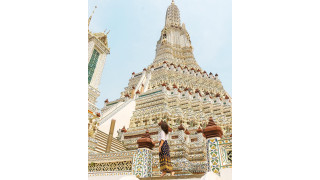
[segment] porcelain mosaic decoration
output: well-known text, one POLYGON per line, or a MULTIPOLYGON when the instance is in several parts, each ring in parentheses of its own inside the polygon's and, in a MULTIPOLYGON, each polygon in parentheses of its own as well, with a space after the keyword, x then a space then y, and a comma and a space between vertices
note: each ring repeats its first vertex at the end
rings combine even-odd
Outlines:
POLYGON ((218 138, 210 138, 208 139, 207 140, 207 157, 208 171, 211 171, 215 173, 219 173, 220 169, 220 155, 219 151, 218 138))
POLYGON ((151 177, 152 175, 152 154, 150 149, 146 148, 139 148, 137 151, 137 152, 133 159, 133 164, 132 169, 133 175, 135 175, 138 177, 151 177))

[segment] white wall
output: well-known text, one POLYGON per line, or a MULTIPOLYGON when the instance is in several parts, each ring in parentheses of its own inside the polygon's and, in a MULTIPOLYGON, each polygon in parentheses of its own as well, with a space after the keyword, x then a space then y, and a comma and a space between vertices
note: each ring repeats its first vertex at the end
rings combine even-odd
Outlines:
POLYGON ((220 169, 220 173, 221 177, 222 180, 232 180, 232 168, 226 168, 224 169, 220 169))
POLYGON ((123 126, 125 126, 127 130, 128 129, 130 122, 130 120, 133 114, 133 112, 135 109, 136 102, 134 101, 132 101, 121 110, 109 118, 106 122, 101 125, 100 125, 98 129, 108 134, 110 129, 111 120, 114 119, 116 120, 113 137, 115 137, 119 134, 117 134, 117 130, 123 128, 123 126))

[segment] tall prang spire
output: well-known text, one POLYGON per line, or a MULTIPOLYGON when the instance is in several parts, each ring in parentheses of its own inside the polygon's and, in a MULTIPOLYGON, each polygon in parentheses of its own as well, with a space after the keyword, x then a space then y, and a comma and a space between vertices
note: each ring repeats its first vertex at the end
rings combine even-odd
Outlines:
POLYGON ((93 11, 88 20, 88 29, 90 24, 90 23, 95 10, 97 7, 96 5, 93 11))
POLYGON ((180 12, 178 8, 174 3, 174 0, 172 2, 167 9, 166 13, 165 24, 164 28, 161 32, 161 35, 156 47, 156 56, 154 60, 152 65, 156 67, 162 65, 164 61, 168 62, 170 64, 172 63, 177 66, 179 65, 184 67, 186 65, 189 69, 193 68, 197 70, 201 70, 194 57, 193 52, 193 46, 192 48, 190 37, 186 29, 185 25, 180 23, 180 12))
POLYGON ((180 26, 180 13, 178 7, 174 4, 174 0, 172 0, 172 2, 170 6, 168 8, 166 14, 166 19, 165 26, 169 27, 172 26, 180 26))

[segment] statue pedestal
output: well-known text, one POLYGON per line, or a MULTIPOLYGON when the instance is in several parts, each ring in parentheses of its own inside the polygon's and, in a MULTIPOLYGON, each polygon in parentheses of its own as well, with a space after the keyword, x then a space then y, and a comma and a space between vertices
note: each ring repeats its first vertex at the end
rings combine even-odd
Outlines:
POLYGON ((209 122, 207 126, 203 131, 203 133, 206 138, 207 159, 208 171, 211 172, 211 171, 215 173, 220 174, 221 165, 220 158, 221 153, 219 149, 219 144, 218 139, 219 141, 223 134, 221 127, 215 124, 212 117, 210 117, 209 120, 209 122))
POLYGON ((152 153, 150 149, 148 148, 139 148, 133 159, 133 168, 132 166, 133 175, 137 176, 138 178, 151 177, 152 175, 152 153))
POLYGON ((221 138, 217 137, 212 137, 214 138, 210 138, 206 139, 207 157, 208 168, 208 172, 212 171, 213 172, 219 174, 220 170, 220 157, 218 140, 221 138))
POLYGON ((152 158, 153 158, 151 150, 155 145, 155 144, 150 137, 149 131, 147 130, 145 134, 139 139, 137 140, 138 146, 137 152, 134 157, 133 159, 133 163, 132 170, 134 176, 135 174, 138 178, 151 177, 152 177, 152 158))

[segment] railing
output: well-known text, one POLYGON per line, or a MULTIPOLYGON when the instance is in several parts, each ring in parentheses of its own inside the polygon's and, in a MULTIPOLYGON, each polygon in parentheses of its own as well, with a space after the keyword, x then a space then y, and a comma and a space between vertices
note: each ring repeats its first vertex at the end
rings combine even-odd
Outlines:
POLYGON ((128 160, 132 159, 132 158, 136 152, 135 150, 133 151, 124 151, 108 153, 102 153, 91 155, 89 155, 88 160, 90 162, 95 162, 93 163, 102 162, 106 162, 117 161, 122 160, 120 161, 128 160))
POLYGON ((190 162, 191 166, 190 172, 195 173, 203 173, 207 172, 208 165, 206 161, 202 162, 190 162))
POLYGON ((95 105, 92 103, 88 101, 88 109, 90 109, 94 111, 92 112, 99 111, 99 108, 95 105))
POLYGON ((88 169, 89 173, 100 172, 108 172, 125 171, 131 171, 132 169, 132 160, 128 161, 121 161, 115 162, 97 163, 91 163, 88 165, 88 169))
POLYGON ((102 175, 108 174, 111 175, 121 175, 119 174, 125 175, 129 175, 132 173, 132 169, 133 157, 137 151, 133 150, 135 151, 126 151, 110 153, 102 153, 89 155, 88 162, 89 162, 88 166, 89 176, 102 175))
POLYGON ((111 104, 109 104, 103 107, 101 110, 102 115, 107 114, 105 113, 109 113, 116 109, 117 107, 122 106, 120 105, 124 103, 121 101, 119 102, 115 102, 111 104))
POLYGON ((154 131, 158 131, 159 127, 160 126, 156 123, 157 124, 152 124, 145 127, 146 128, 136 127, 130 128, 130 132, 128 132, 127 131, 126 136, 131 135, 139 134, 147 132, 146 131, 146 129, 148 129, 150 133, 154 131))
POLYGON ((127 105, 134 100, 132 99, 127 100, 125 103, 124 103, 115 109, 106 116, 104 117, 103 118, 100 123, 100 125, 107 121, 107 120, 117 113, 121 110, 127 105))

